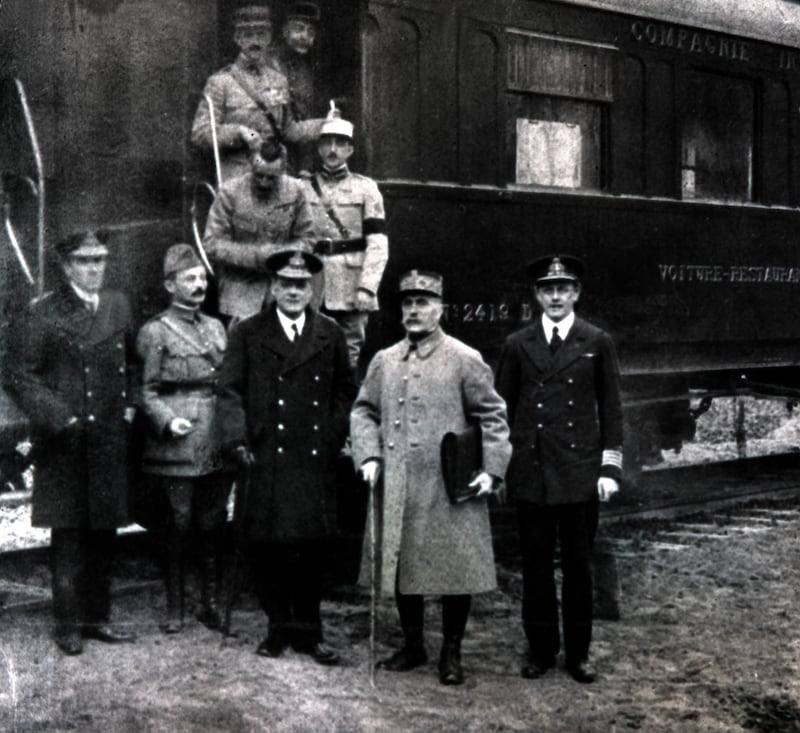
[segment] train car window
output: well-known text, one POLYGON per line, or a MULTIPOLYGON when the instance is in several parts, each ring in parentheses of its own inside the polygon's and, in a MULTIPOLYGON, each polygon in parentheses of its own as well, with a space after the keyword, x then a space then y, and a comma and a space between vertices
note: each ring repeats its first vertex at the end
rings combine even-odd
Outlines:
POLYGON ((703 72, 691 72, 687 81, 682 140, 682 198, 686 200, 697 199, 735 201, 751 201, 753 197, 753 155, 755 104, 755 90, 752 82, 716 74, 703 72))
POLYGON ((508 28, 506 35, 507 59, 506 95, 507 149, 513 157, 510 173, 514 184, 577 189, 600 190, 603 186, 603 142, 608 103, 613 102, 613 69, 616 47, 565 39, 508 28))

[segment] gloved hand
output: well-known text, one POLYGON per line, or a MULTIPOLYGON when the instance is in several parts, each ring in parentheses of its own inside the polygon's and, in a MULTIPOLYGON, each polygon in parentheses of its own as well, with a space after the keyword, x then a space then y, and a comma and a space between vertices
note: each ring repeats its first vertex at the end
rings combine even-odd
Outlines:
POLYGON ((232 454, 235 461, 241 468, 248 468, 255 463, 255 458, 251 451, 248 450, 246 446, 240 445, 233 449, 232 454))
POLYGON ((476 476, 469 484, 470 487, 480 487, 476 495, 476 498, 489 495, 493 492, 494 481, 493 477, 487 472, 483 471, 476 476))
POLYGON ((367 459, 361 466, 359 470, 361 477, 370 487, 374 487, 380 474, 381 466, 381 461, 374 459, 367 459))
POLYGON ((607 502, 619 489, 619 483, 614 479, 606 477, 600 477, 597 484, 598 493, 598 497, 601 502, 607 502))
POLYGON ((169 424, 169 432, 176 437, 183 437, 193 430, 192 424, 188 419, 181 417, 174 417, 169 424))

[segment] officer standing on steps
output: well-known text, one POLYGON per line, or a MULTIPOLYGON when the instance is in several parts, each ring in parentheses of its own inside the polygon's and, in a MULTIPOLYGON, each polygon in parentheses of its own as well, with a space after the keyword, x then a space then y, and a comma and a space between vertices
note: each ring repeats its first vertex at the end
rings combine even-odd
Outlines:
POLYGON ((164 286, 171 296, 171 306, 142 326, 137 339, 137 351, 143 363, 141 406, 149 421, 143 456, 143 471, 157 477, 169 508, 165 536, 167 611, 163 631, 169 634, 179 632, 183 625, 184 573, 192 530, 196 529, 200 552, 201 608, 198 619, 210 628, 218 628, 221 621, 217 605, 221 571, 222 533, 227 514, 226 509, 232 477, 222 471, 221 447, 213 425, 216 402, 214 390, 226 345, 225 329, 221 322, 200 312, 207 291, 206 268, 189 244, 175 244, 168 249, 163 262, 164 286))
POLYGON ((127 428, 134 416, 132 384, 133 342, 132 322, 129 304, 123 293, 103 288, 109 249, 104 233, 80 232, 55 245, 64 277, 56 290, 33 305, 25 326, 21 353, 11 358, 3 375, 6 385, 28 416, 32 425, 36 474, 32 503, 32 525, 51 528, 52 592, 56 643, 66 655, 81 654, 83 637, 110 643, 132 641, 134 636, 110 624, 111 602, 111 573, 117 528, 129 524, 127 474, 127 428))
POLYGON ((377 293, 388 258, 388 245, 383 199, 375 181, 365 176, 350 172, 347 162, 353 153, 353 124, 342 119, 331 102, 331 110, 321 129, 317 148, 323 169, 304 182, 311 207, 318 241, 315 252, 322 257, 324 264, 324 311, 336 320, 345 332, 351 367, 356 370, 364 340, 369 313, 378 310, 377 293))
POLYGON ((320 271, 323 264, 311 253, 290 250, 270 256, 267 264, 273 274, 270 286, 273 304, 233 329, 220 380, 219 418, 226 446, 249 477, 241 491, 237 485, 237 513, 241 518, 241 540, 261 604, 269 619, 269 633, 255 651, 263 657, 279 657, 289 645, 323 665, 338 664, 338 654, 324 643, 320 609, 323 573, 336 527, 336 492, 334 463, 346 439, 349 410, 356 390, 349 368, 343 334, 334 321, 310 308, 313 274, 320 271))
POLYGON ((220 149, 222 181, 247 173, 249 151, 258 149, 262 143, 270 139, 286 140, 289 144, 316 140, 321 120, 297 120, 291 108, 289 82, 285 74, 269 65, 269 51, 272 40, 272 26, 269 7, 257 5, 237 8, 234 19, 234 39, 240 51, 235 61, 209 77, 199 104, 192 127, 191 140, 197 146, 213 152, 214 132, 220 149), (212 117, 206 97, 210 98, 215 112, 212 117))
POLYGON ((560 545, 563 581, 561 602, 566 671, 578 682, 591 683, 596 674, 588 659, 592 630, 592 583, 590 557, 598 519, 598 499, 605 502, 617 491, 622 465, 623 430, 618 361, 613 341, 607 333, 574 315, 574 307, 580 297, 584 263, 568 254, 541 258, 530 264, 528 274, 534 284, 534 295, 542 310, 541 318, 507 338, 495 377, 498 390, 507 402, 514 450, 507 477, 508 488, 517 501, 523 572, 523 626, 529 645, 528 659, 521 672, 524 678, 539 678, 555 665, 555 659, 561 647, 554 570, 554 555, 557 537, 560 545))

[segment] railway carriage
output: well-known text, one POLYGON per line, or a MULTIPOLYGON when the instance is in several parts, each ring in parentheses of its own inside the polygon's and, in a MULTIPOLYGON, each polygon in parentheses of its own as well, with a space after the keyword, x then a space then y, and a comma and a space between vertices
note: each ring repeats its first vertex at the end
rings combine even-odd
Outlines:
MULTIPOLYGON (((538 255, 565 250, 583 257, 589 269, 580 311, 615 335, 620 351, 631 454, 643 459, 692 436, 698 398, 745 392, 798 398, 800 260, 794 240, 800 219, 800 6, 787 1, 548 0, 322 0, 323 27, 315 53, 322 115, 328 97, 335 97, 357 128, 354 168, 377 179, 386 201, 391 257, 381 294, 383 309, 372 322, 367 354, 397 337, 399 318, 393 291, 399 272, 421 264, 439 268, 446 274, 446 328, 494 360, 507 334, 535 317, 523 264, 538 255)), ((161 307, 160 258, 169 243, 192 236, 192 204, 198 181, 212 180, 210 161, 189 146, 189 128, 207 75, 233 57, 232 15, 239 3, 223 0, 5 0, 0 11, 2 202, 26 260, 42 277, 28 285, 5 227, 2 246, 3 320, 13 326, 17 308, 46 289, 52 266, 37 250, 36 207, 47 193, 42 231, 49 242, 81 227, 107 226, 118 249, 109 274, 111 283, 128 291, 142 320, 161 307), (23 83, 43 162, 43 186, 38 186, 19 84, 23 83)), ((24 423, 3 397, 3 443, 24 435, 24 423)), ((286 3, 273 0, 276 22, 286 3)), ((3 353, 11 327, 1 330, 3 353)))

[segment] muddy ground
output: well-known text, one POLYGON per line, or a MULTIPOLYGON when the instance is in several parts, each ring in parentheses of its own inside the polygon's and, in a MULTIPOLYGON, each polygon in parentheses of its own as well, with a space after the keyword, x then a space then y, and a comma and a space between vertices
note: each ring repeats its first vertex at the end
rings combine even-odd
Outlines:
MULTIPOLYGON (((342 652, 347 662, 339 668, 324 668, 289 650, 280 660, 262 659, 252 652, 266 631, 266 622, 250 596, 243 596, 233 618, 238 637, 226 640, 193 621, 176 637, 164 637, 157 628, 163 608, 162 588, 154 581, 146 591, 117 598, 114 615, 138 634, 137 644, 112 647, 89 641, 81 657, 63 657, 50 639, 50 619, 47 611, 6 613, 0 621, 0 729, 13 731, 333 731, 800 731, 800 519, 797 515, 761 530, 720 528, 721 537, 694 541, 678 550, 655 544, 658 523, 618 526, 605 530, 623 540, 619 563, 623 607, 622 620, 597 622, 592 654, 601 677, 594 685, 578 685, 559 667, 537 682, 518 677, 524 646, 519 621, 519 573, 512 563, 501 567, 501 590, 476 600, 463 650, 468 681, 461 687, 442 687, 435 676, 439 609, 434 601, 427 605, 429 665, 408 674, 377 673, 375 690, 368 685, 368 613, 365 599, 341 593, 324 604, 328 640, 342 652)), ((389 603, 380 610, 379 657, 399 640, 393 609, 389 603)))

